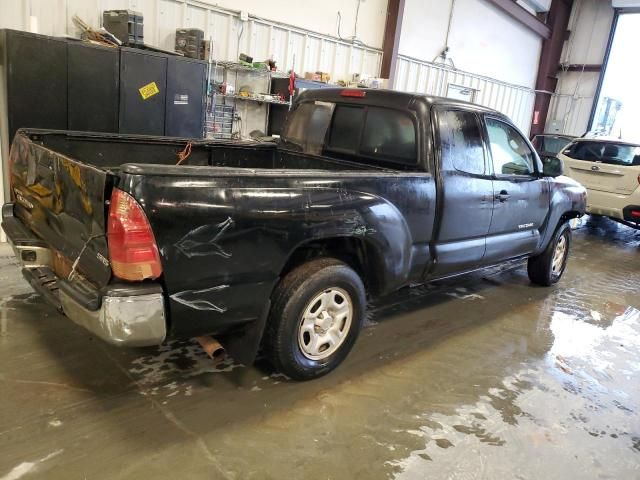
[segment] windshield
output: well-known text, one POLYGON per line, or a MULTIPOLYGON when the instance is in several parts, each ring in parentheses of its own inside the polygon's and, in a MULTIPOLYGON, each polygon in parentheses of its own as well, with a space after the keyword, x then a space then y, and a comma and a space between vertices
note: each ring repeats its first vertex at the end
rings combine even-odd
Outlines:
POLYGON ((540 153, 545 153, 554 155, 558 153, 566 146, 572 141, 572 137, 556 136, 538 135, 533 138, 532 143, 537 151, 540 153))
POLYGON ((620 144, 609 142, 585 141, 578 141, 568 147, 563 153, 573 159, 626 166, 633 166, 640 165, 640 146, 625 144, 620 144))

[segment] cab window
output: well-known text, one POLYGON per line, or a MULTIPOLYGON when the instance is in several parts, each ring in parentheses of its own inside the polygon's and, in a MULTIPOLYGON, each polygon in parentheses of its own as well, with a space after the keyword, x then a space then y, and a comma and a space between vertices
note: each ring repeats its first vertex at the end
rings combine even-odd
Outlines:
POLYGON ((328 143, 328 149, 355 154, 357 152, 365 114, 365 108, 358 106, 338 105, 335 109, 330 135, 328 143))
POLYGON ((416 136, 414 122, 406 113, 394 110, 373 107, 369 107, 367 115, 360 152, 366 155, 373 157, 412 164, 416 164, 416 136))
POLYGON ((416 130, 414 120, 405 112, 385 108, 366 106, 338 105, 335 110, 327 146, 327 154, 333 156, 345 154, 347 158, 362 162, 365 158, 397 164, 417 165, 416 130))

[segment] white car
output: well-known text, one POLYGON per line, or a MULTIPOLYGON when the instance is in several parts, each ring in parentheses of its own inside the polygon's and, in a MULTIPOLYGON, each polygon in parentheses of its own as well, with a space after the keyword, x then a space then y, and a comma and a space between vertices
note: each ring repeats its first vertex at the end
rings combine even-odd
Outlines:
POLYGON ((558 154, 558 158, 564 162, 564 174, 580 182, 587 190, 587 213, 606 216, 635 228, 640 228, 640 145, 613 140, 578 138, 571 143, 558 154))

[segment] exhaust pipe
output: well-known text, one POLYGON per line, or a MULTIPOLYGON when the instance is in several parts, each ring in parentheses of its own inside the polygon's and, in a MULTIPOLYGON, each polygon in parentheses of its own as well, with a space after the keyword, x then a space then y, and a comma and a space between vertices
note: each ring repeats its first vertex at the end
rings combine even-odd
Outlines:
POLYGON ((224 348, 217 340, 210 336, 199 336, 194 339, 200 344, 203 349, 207 354, 216 364, 222 362, 226 357, 226 352, 224 348))

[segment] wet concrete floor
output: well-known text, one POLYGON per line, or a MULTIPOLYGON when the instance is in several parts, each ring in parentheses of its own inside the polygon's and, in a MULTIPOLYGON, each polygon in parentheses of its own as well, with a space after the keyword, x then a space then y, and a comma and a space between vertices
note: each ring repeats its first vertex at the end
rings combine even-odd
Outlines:
POLYGON ((606 220, 583 221, 574 232, 573 250, 567 273, 559 285, 548 289, 531 286, 521 264, 424 287, 405 290, 372 304, 368 324, 347 362, 331 375, 313 382, 294 383, 275 373, 263 362, 248 368, 229 361, 215 367, 193 342, 174 342, 157 349, 119 350, 91 337, 45 304, 23 281, 7 247, 0 252, 0 480, 27 478, 68 479, 122 478, 357 479, 489 478, 493 479, 640 478, 640 233, 606 220))

